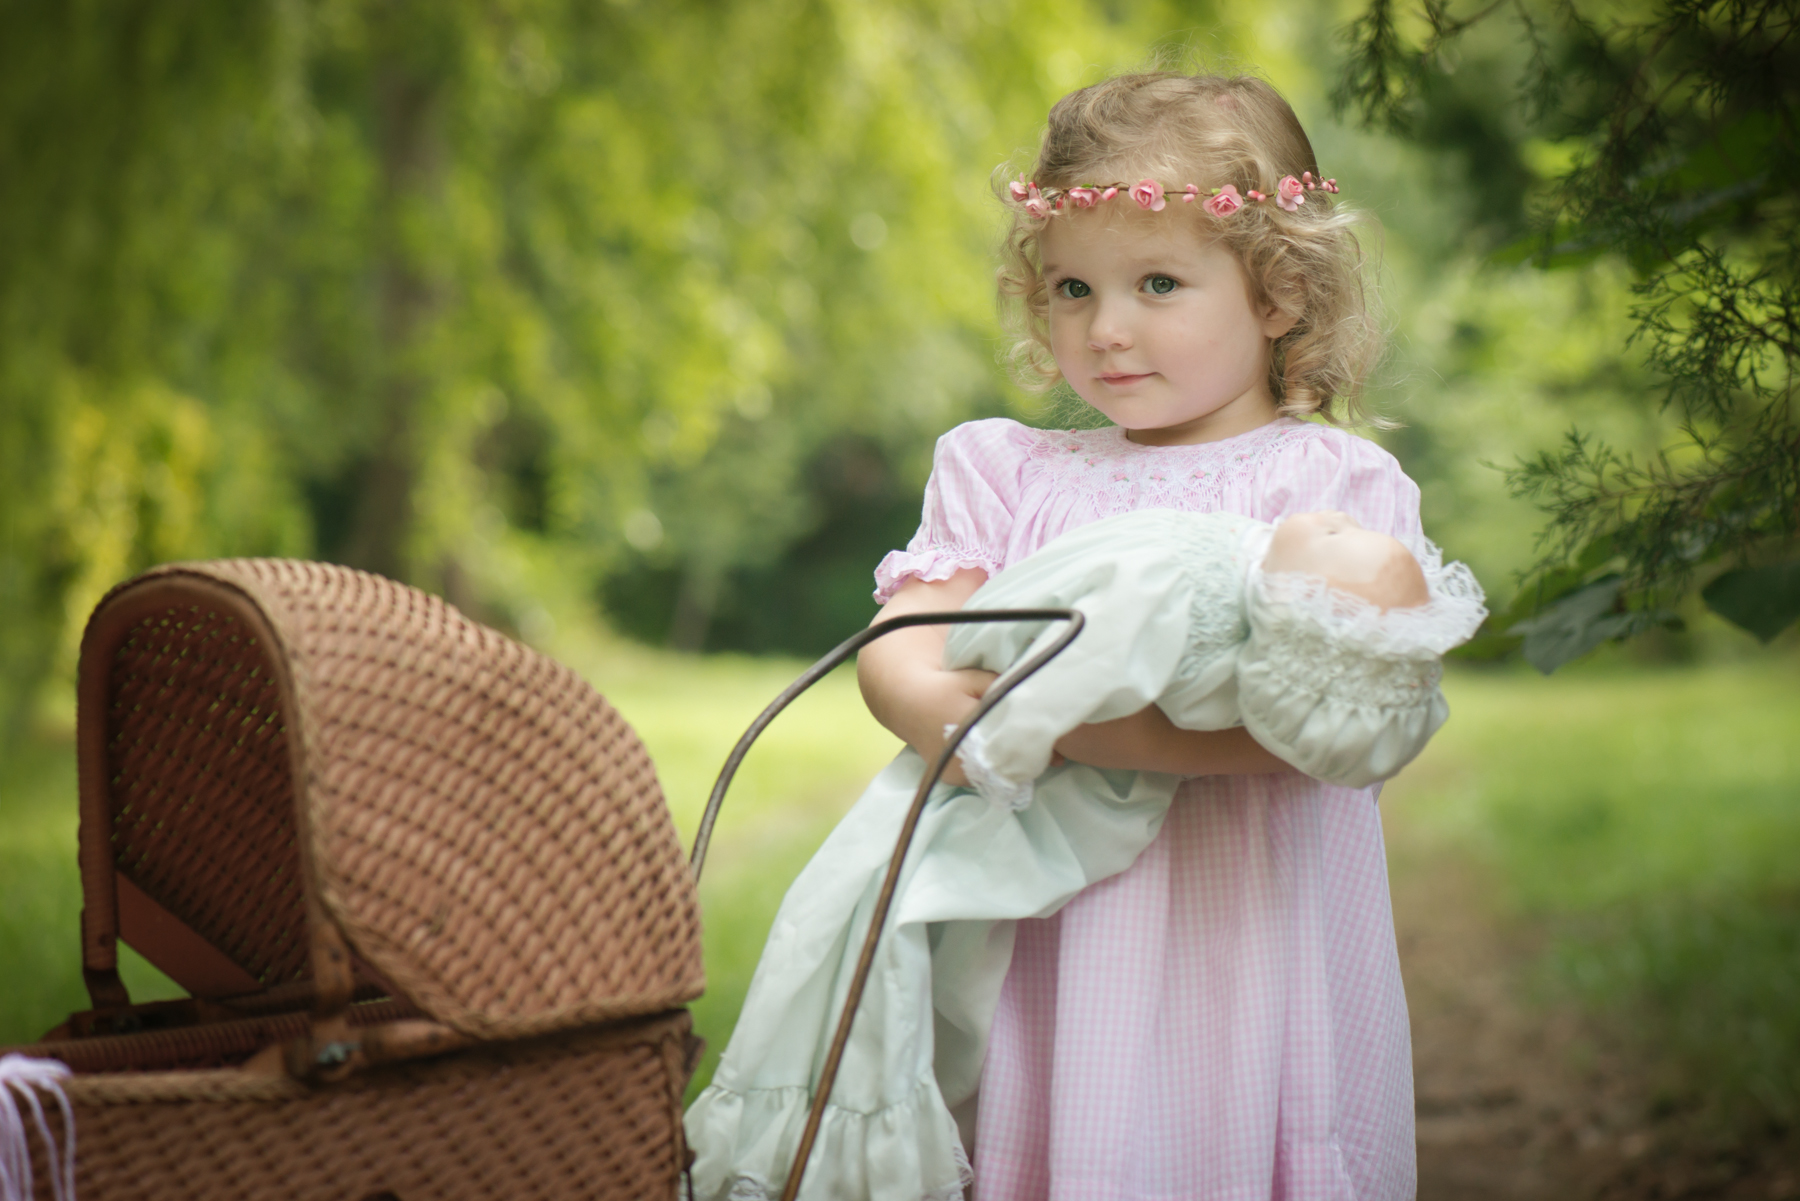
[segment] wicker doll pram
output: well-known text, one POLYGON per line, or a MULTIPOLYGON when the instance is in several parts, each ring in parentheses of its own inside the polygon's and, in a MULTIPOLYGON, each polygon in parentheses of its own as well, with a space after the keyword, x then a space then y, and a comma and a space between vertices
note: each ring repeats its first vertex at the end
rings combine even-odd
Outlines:
MULTIPOLYGON (((703 987, 696 893, 646 752, 619 715, 573 673, 413 589, 349 569, 275 559, 162 567, 116 589, 96 608, 83 641, 78 685, 83 966, 94 1007, 22 1053, 64 1061, 77 1134, 76 1184, 83 1201, 182 1198, 670 1198, 685 1162, 679 1104, 697 1049, 683 1008, 703 987), (180 1002, 132 1006, 116 970, 120 934, 194 995, 180 1002)), ((35 1196, 50 1199, 55 1169, 33 1136, 35 1196)))

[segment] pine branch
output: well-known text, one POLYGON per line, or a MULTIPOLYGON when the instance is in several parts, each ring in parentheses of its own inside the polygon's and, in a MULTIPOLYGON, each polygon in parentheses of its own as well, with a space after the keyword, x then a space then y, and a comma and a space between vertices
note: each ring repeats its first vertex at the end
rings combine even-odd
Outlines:
MULTIPOLYGON (((1540 267, 1588 263, 1597 252, 1616 256, 1636 273, 1633 343, 1663 383, 1663 408, 1678 419, 1682 442, 1644 460, 1625 455, 1581 430, 1506 473, 1512 491, 1540 506, 1539 560, 1525 575, 1528 605, 1550 606, 1603 580, 1620 613, 1648 613, 1683 594, 1702 564, 1790 544, 1800 533, 1800 429, 1796 426, 1795 372, 1800 352, 1800 11, 1790 0, 1668 0, 1602 27, 1571 0, 1513 0, 1507 9, 1524 34, 1518 101, 1530 122, 1547 137, 1584 137, 1588 148, 1552 187, 1537 213, 1540 267)), ((1443 93, 1419 86, 1450 42, 1501 9, 1493 3, 1457 19, 1442 0, 1425 4, 1425 30, 1410 41, 1399 35, 1387 0, 1348 32, 1355 57, 1340 96, 1359 105, 1365 122, 1398 126, 1443 93)))
POLYGON ((1687 445, 1700 452, 1700 462, 1677 468, 1666 452, 1642 463, 1575 429, 1569 432, 1560 451, 1546 451, 1506 473, 1514 494, 1535 502, 1549 517, 1538 538, 1539 560, 1522 578, 1531 585, 1556 575, 1598 543, 1610 553, 1590 566, 1584 580, 1603 570, 1623 573, 1624 591, 1646 606, 1665 603, 1685 590, 1696 568, 1726 556, 1741 555, 1758 542, 1786 540, 1800 534, 1800 428, 1784 414, 1767 414, 1733 439, 1695 435, 1687 445))

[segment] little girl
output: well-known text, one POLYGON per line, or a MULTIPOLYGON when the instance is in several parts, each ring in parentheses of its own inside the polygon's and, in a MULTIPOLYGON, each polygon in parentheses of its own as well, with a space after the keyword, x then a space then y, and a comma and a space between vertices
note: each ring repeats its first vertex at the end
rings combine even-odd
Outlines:
MULTIPOLYGON (((1051 918, 1020 922, 970 1109, 979 1199, 1408 1198, 1415 1191, 1410 1048, 1374 793, 1301 776, 1244 730, 1182 731, 1152 705, 1134 716, 1079 728, 1057 743, 1061 755, 1086 765, 1188 776, 1149 847, 1125 870, 1080 894, 1051 918)), ((1070 95, 1053 108, 1033 179, 1008 189, 1014 217, 1001 284, 1023 315, 1017 361, 1046 381, 1059 377, 1114 425, 1087 432, 1043 432, 1000 419, 966 424, 940 439, 919 534, 877 569, 882 616, 961 607, 988 577, 1075 527, 1137 509, 1224 511, 1267 522, 1304 511, 1338 510, 1429 560, 1414 483, 1374 444, 1299 416, 1349 417, 1380 338, 1365 303, 1363 260, 1291 108, 1257 80, 1156 74, 1120 77, 1070 95)), ((929 761, 993 679, 985 671, 944 669, 945 633, 920 627, 871 644, 859 664, 865 699, 877 718, 929 761)))
MULTIPOLYGON (((968 609, 1079 609, 1088 623, 1072 646, 1009 692, 960 745, 959 755, 977 792, 942 785, 922 809, 799 1196, 894 1201, 953 1199, 971 1175, 952 1107, 974 1098, 1017 920, 1052 915, 1082 889, 1126 870, 1157 834, 1182 782, 1178 776, 1052 763, 1054 742, 1081 724, 1134 714, 1153 703, 1180 729, 1248 728, 1258 741, 1317 778, 1357 788, 1394 774, 1420 750, 1448 712, 1437 686, 1442 652, 1471 635, 1484 616, 1479 587, 1462 565, 1420 564, 1398 540, 1360 529, 1343 513, 1295 514, 1274 527, 1231 514, 1147 510, 1104 519, 1065 534, 988 582, 970 599, 968 609)), ((907 750, 865 792, 787 892, 716 1078, 686 1116, 697 1199, 773 1197, 786 1178, 873 914, 900 824, 928 767, 907 750)), ((1004 672, 1059 633, 1040 620, 956 627, 947 645, 947 663, 1004 672)))
MULTIPOLYGON (((1128 870, 1081 894, 1053 918, 1020 923, 981 1075, 973 1158, 980 1201, 1213 1198, 1410 1198, 1416 1179, 1410 1047, 1375 794, 1301 777, 1242 731, 1179 732, 1153 707, 1130 719, 1082 728, 1059 746, 1072 761, 1190 775, 1156 839, 1128 870)), ((1069 529, 1132 508, 1223 510, 1266 521, 1306 510, 1338 510, 1427 556, 1414 482, 1375 444, 1300 417, 1349 418, 1380 339, 1365 302, 1365 263, 1291 107, 1260 80, 1154 74, 1120 77, 1068 95, 1052 109, 1033 179, 1017 190, 1001 290, 1023 310, 1018 360, 1046 380, 1060 377, 1113 428, 1055 434, 996 419, 959 426, 940 441, 918 536, 877 570, 882 615, 959 607, 988 576, 1069 529)), ((929 759, 986 685, 983 675, 942 671, 943 634, 922 627, 872 643, 859 664, 866 699, 879 720, 929 759)))

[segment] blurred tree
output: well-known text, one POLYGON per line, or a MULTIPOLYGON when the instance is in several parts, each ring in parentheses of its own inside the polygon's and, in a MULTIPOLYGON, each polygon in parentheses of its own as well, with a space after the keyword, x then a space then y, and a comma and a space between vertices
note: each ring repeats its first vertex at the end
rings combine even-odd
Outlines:
POLYGON ((832 546, 846 447, 893 493, 922 481, 929 432, 1008 403, 993 357, 989 243, 999 227, 986 176, 1095 55, 1131 61, 1144 30, 1082 0, 1018 7, 1009 0, 721 0, 593 5, 561 0, 268 0, 260 3, 2 0, 0 25, 0 537, 0 739, 17 733, 47 675, 67 676, 84 615, 113 582, 164 558, 267 553, 329 557, 433 587, 481 615, 530 630, 558 606, 591 605, 607 575, 647 579, 670 594, 666 637, 705 646, 723 604, 748 643, 794 649, 863 619, 868 601, 824 619, 749 620, 743 587, 779 603, 789 548, 832 546))
POLYGON ((1795 408, 1795 366, 1800 360, 1800 156, 1795 155, 1800 99, 1800 12, 1790 0, 1669 0, 1610 6, 1503 0, 1461 10, 1446 0, 1426 0, 1418 15, 1403 15, 1390 0, 1373 0, 1348 29, 1349 60, 1335 99, 1371 122, 1460 154, 1481 202, 1469 211, 1503 261, 1530 261, 1546 268, 1581 267, 1603 257, 1625 262, 1635 276, 1632 338, 1662 384, 1661 401, 1679 434, 1655 454, 1634 457, 1583 429, 1509 473, 1514 490, 1537 501, 1547 514, 1538 560, 1511 611, 1496 618, 1498 637, 1522 638, 1526 656, 1546 672, 1601 643, 1670 622, 1674 604, 1697 585, 1710 607, 1766 641, 1800 616, 1800 427, 1795 408), (1557 161, 1552 187, 1533 190, 1530 158, 1557 161), (1495 83, 1497 68, 1511 64, 1519 82, 1509 101, 1495 83))

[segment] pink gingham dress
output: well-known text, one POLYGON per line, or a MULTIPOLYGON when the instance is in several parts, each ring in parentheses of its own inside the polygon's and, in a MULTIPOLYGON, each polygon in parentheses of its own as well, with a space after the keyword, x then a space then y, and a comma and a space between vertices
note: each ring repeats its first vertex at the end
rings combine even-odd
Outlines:
MULTIPOLYGON (((977 1201, 1387 1201, 1414 1197, 1416 1183, 1410 1042, 1374 791, 1332 787, 1298 774, 1198 778, 1184 785, 1158 837, 1129 870, 1088 889, 1051 919, 1021 922, 983 1068, 974 1154, 977 1201)), ((1334 508, 1423 552, 1417 488, 1385 450, 1343 431, 1285 418, 1223 442, 1171 447, 1137 446, 1118 429, 1059 433, 996 419, 963 424, 940 439, 917 536, 879 564, 877 600, 885 602, 908 578, 941 579, 970 566, 992 574, 1066 531, 1108 515, 1145 508, 1232 512, 1267 522, 1291 513, 1334 508)))

